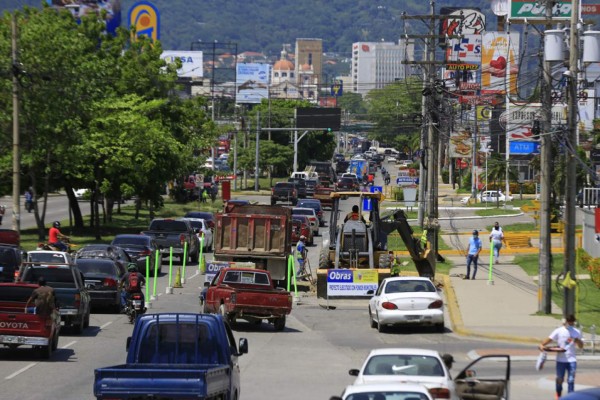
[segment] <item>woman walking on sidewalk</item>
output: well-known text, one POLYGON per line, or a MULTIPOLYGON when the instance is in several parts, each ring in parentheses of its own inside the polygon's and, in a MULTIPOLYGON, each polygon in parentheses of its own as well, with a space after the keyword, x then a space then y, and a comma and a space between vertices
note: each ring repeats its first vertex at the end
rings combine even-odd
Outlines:
POLYGON ((494 264, 499 264, 499 260, 500 250, 504 241, 504 235, 501 227, 500 227, 498 222, 496 222, 490 234, 489 238, 492 245, 493 250, 494 254, 494 264))

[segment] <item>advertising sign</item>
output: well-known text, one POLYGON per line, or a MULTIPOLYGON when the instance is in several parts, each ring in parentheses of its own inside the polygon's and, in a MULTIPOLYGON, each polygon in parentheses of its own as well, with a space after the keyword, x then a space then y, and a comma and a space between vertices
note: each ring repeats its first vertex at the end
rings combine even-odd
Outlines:
POLYGON ((539 151, 539 143, 535 142, 524 142, 512 141, 509 148, 510 154, 519 154, 523 155, 527 154, 538 153, 539 151))
POLYGON ((448 16, 441 20, 440 29, 440 43, 444 45, 446 36, 460 35, 479 34, 484 33, 486 26, 486 19, 484 14, 479 9, 473 8, 465 8, 443 7, 440 10, 440 14, 448 16))
POLYGON ((168 63, 172 63, 177 60, 181 60, 182 67, 177 70, 178 77, 203 77, 203 55, 202 51, 164 51, 161 55, 161 59, 165 60, 168 63))
POLYGON ((121 7, 120 0, 72 0, 68 2, 61 0, 46 0, 48 5, 58 9, 67 8, 75 18, 79 21, 81 17, 92 13, 101 16, 103 12, 106 12, 105 22, 106 24, 106 31, 112 35, 116 35, 116 30, 121 24, 121 7))
POLYGON ((464 129, 458 129, 458 130, 451 132, 450 141, 449 147, 450 157, 461 157, 470 156, 472 151, 472 133, 464 129))
POLYGON ((367 291, 371 290, 376 291, 378 287, 378 271, 375 269, 330 269, 327 273, 327 296, 368 296, 367 291))
POLYGON ((595 97, 595 90, 591 89, 588 89, 581 91, 578 97, 577 107, 579 114, 578 125, 578 129, 582 131, 589 131, 593 130, 594 109, 595 97))
MULTIPOLYGON (((517 141, 521 142, 528 141, 536 141, 540 137, 535 137, 532 131, 533 121, 537 118, 541 118, 541 103, 528 103, 520 105, 511 105, 506 119, 509 141, 517 141)), ((554 104, 552 107, 551 120, 553 125, 567 124, 566 115, 566 111, 567 107, 563 104, 554 104)))
POLYGON ((508 83, 511 93, 516 93, 518 65, 519 33, 511 33, 510 36, 503 32, 488 32, 483 35, 482 44, 481 89, 481 94, 505 94, 508 83))
MULTIPOLYGON (((545 3, 538 0, 511 0, 510 15, 510 20, 522 20, 526 19, 531 20, 546 20, 546 10, 545 3)), ((552 20, 570 20, 572 7, 571 0, 563 0, 565 1, 555 2, 552 11, 552 20)))
POLYGON ((135 3, 130 9, 128 15, 129 27, 135 27, 134 39, 141 36, 147 36, 153 41, 160 40, 160 14, 157 8, 151 3, 145 0, 135 3))
POLYGON ((264 99, 269 99, 269 64, 249 63, 239 63, 237 66, 236 91, 236 103, 251 103, 258 104, 264 99))
POLYGON ((210 283, 214 278, 219 271, 223 268, 229 267, 229 262, 210 261, 212 262, 206 262, 205 282, 205 286, 208 286, 210 283))
POLYGON ((418 184, 419 180, 417 177, 405 176, 400 176, 396 178, 396 181, 397 185, 402 186, 412 186, 418 184))

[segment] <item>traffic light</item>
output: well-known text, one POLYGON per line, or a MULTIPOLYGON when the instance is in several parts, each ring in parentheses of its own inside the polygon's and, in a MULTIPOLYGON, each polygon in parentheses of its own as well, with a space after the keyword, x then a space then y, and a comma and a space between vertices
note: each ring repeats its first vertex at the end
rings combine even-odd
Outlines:
POLYGON ((327 139, 328 136, 332 133, 332 129, 331 128, 327 128, 322 131, 322 137, 323 139, 327 139))

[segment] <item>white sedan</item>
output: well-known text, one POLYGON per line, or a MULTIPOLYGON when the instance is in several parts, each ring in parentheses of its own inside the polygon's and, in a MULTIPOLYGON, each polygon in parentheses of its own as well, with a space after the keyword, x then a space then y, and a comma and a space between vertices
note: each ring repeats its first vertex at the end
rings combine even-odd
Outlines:
POLYGON ((376 383, 393 382, 419 384, 427 388, 433 400, 448 399, 457 400, 462 398, 500 400, 508 398, 510 373, 510 355, 495 355, 483 356, 472 362, 453 379, 450 374, 448 365, 453 361, 453 357, 449 355, 441 356, 437 351, 424 349, 408 348, 382 348, 371 351, 360 369, 349 369, 349 374, 356 377, 354 386, 376 383))
POLYGON ((210 252, 212 250, 213 242, 213 234, 212 230, 208 226, 206 220, 201 218, 181 218, 190 222, 191 225, 194 230, 197 230, 197 235, 199 240, 203 239, 203 247, 204 251, 210 252))
POLYGON ((406 383, 371 383, 373 384, 351 385, 346 387, 341 397, 333 396, 329 400, 363 400, 367 399, 380 400, 433 400, 427 389, 423 385, 406 383))
POLYGON ((376 292, 369 302, 369 316, 371 327, 377 327, 380 333, 384 330, 387 325, 426 325, 436 327, 439 332, 444 332, 444 302, 437 289, 429 279, 424 277, 391 277, 383 280, 376 292))

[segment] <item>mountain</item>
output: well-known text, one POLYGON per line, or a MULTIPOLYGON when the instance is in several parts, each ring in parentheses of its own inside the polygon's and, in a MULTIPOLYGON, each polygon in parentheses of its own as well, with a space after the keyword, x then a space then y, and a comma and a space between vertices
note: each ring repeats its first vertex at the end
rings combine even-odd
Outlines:
MULTIPOLYGON (((270 56, 278 56, 284 43, 294 44, 297 38, 322 38, 325 52, 334 52, 350 55, 352 42, 361 41, 397 41, 405 29, 401 16, 404 11, 408 16, 430 14, 429 2, 413 0, 327 0, 251 0, 151 0, 161 13, 161 39, 164 49, 175 50, 186 50, 191 48, 192 43, 201 40, 205 42, 233 42, 238 44, 238 53, 246 51, 258 51, 270 56)), ((435 3, 437 12, 442 7, 468 7, 478 5, 487 16, 487 26, 495 26, 496 18, 491 12, 489 2, 481 2, 458 0, 446 0, 435 3)), ((9 11, 27 6, 41 7, 42 0, 0 0, 0 11, 9 11)), ((407 22, 407 33, 426 32, 427 26, 425 21, 413 20, 407 22)), ((135 0, 121 0, 122 26, 128 26, 127 14, 135 0)))

